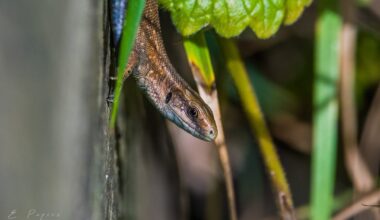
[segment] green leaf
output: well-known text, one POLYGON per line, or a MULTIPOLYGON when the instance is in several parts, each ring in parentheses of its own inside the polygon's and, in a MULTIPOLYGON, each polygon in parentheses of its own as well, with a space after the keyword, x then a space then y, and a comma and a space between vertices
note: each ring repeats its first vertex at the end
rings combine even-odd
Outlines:
POLYGON ((286 2, 286 6, 287 10, 286 11, 286 15, 284 20, 284 24, 289 25, 295 22, 299 17, 302 13, 305 7, 311 4, 312 0, 287 0, 286 2))
POLYGON ((112 108, 110 123, 110 127, 114 128, 118 111, 119 101, 120 99, 124 72, 128 62, 129 56, 132 50, 137 33, 140 22, 145 4, 145 0, 130 0, 127 6, 127 12, 124 21, 124 26, 121 39, 119 55, 118 59, 117 78, 114 96, 114 100, 112 108))
POLYGON ((240 34, 246 27, 250 27, 256 34, 260 38, 267 38, 273 35, 278 29, 282 23, 287 24, 293 23, 300 15, 305 7, 311 3, 311 0, 159 0, 160 4, 170 11, 173 22, 181 34, 185 36, 192 35, 206 26, 210 26, 214 27, 217 33, 224 37, 232 37, 240 34))
POLYGON ((215 77, 208 48, 207 45, 204 34, 200 32, 188 38, 184 38, 184 46, 188 59, 190 66, 192 69, 193 74, 197 80, 196 81, 200 83, 205 85, 207 89, 212 90, 212 88, 215 84, 215 77))
POLYGON ((314 89, 313 136, 312 170, 311 203, 311 220, 324 220, 331 219, 331 213, 333 205, 333 197, 335 178, 336 160, 338 125, 338 96, 337 91, 340 68, 339 50, 340 52, 340 35, 342 27, 342 19, 337 10, 339 0, 324 0, 319 2, 320 10, 318 14, 316 30, 315 67, 314 89))

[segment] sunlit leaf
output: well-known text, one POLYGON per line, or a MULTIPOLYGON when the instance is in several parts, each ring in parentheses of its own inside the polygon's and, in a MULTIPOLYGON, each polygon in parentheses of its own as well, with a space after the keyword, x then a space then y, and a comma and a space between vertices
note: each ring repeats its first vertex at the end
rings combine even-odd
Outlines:
POLYGON ((193 34, 206 26, 210 26, 214 27, 217 33, 224 37, 230 37, 238 35, 247 27, 251 28, 259 38, 267 38, 273 35, 278 29, 282 23, 287 24, 293 23, 300 15, 305 7, 311 3, 311 0, 158 0, 162 5, 171 12, 173 22, 182 35, 187 36, 193 34))

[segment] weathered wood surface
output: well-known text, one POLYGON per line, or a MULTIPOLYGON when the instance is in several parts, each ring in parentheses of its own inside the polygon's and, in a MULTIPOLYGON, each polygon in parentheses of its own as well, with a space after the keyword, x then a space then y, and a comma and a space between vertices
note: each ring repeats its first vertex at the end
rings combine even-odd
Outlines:
POLYGON ((32 1, 0 1, 0 179, 0 219, 38 219, 43 215, 48 219, 92 219, 96 220, 109 219, 151 219, 160 220, 179 219, 180 209, 179 177, 174 152, 162 117, 146 102, 137 88, 134 81, 130 78, 126 92, 130 93, 125 99, 122 114, 118 120, 119 127, 117 137, 108 129, 109 109, 106 100, 108 93, 108 78, 110 70, 110 52, 108 44, 107 1, 81 0, 54 1, 48 0, 32 1))
POLYGON ((107 122, 109 110, 104 100, 107 93, 105 58, 103 47, 103 1, 85 0, 73 0, 59 1, 43 0, 37 1, 21 0, 19 1, 0 1, 0 213, 1 219, 38 219, 45 214, 50 219, 116 219, 117 195, 117 175, 115 175, 115 151, 108 138, 107 122))

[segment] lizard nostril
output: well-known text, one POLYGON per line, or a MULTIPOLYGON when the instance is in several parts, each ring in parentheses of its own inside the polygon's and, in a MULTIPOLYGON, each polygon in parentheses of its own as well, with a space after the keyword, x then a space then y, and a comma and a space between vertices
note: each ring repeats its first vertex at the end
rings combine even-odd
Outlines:
POLYGON ((213 129, 212 131, 211 129, 209 132, 209 135, 213 135, 214 133, 213 129))

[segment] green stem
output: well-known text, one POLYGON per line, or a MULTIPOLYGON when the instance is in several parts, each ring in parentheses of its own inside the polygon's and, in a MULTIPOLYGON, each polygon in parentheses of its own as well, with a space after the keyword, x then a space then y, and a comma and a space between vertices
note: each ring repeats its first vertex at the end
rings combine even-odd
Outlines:
POLYGON ((320 6, 319 17, 317 21, 316 40, 315 72, 314 87, 314 98, 313 103, 314 107, 313 120, 313 143, 312 166, 311 206, 311 219, 322 220, 330 218, 332 207, 336 159, 338 102, 337 91, 339 72, 339 53, 341 26, 341 19, 334 8, 336 8, 337 1, 325 1, 320 1, 320 6))
POLYGON ((294 211, 292 198, 286 177, 275 148, 274 144, 267 127, 257 99, 256 95, 249 78, 246 70, 235 43, 231 40, 220 38, 220 44, 227 62, 227 67, 233 79, 241 99, 244 108, 251 126, 258 140, 261 153, 269 175, 275 190, 277 204, 279 205, 281 217, 283 219, 294 219, 294 211))

